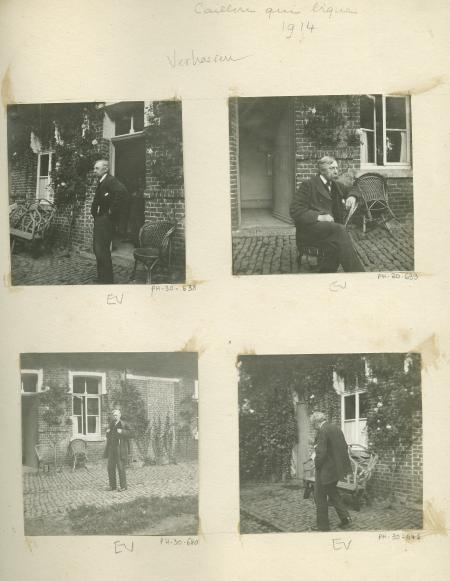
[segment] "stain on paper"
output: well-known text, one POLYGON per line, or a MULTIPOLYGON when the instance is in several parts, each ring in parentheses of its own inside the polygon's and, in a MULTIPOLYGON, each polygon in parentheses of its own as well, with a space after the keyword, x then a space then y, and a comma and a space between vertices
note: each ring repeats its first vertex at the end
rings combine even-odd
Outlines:
POLYGON ((439 359, 443 356, 442 355, 439 349, 437 338, 435 333, 415 347, 412 351, 420 353, 422 358, 422 366, 424 370, 426 370, 431 367, 437 368, 439 363, 439 359))
POLYGON ((424 505, 424 513, 423 511, 424 522, 423 524, 424 532, 430 534, 435 534, 447 536, 448 532, 446 525, 444 511, 437 509, 431 501, 427 501, 424 505))
POLYGON ((189 352, 189 353, 193 352, 198 353, 199 357, 205 350, 205 348, 199 345, 196 337, 194 336, 193 336, 181 347, 180 351, 183 352, 189 352))
POLYGON ((395 91, 388 94, 401 96, 414 95, 419 95, 428 92, 445 83, 445 77, 442 75, 428 80, 421 83, 407 90, 403 90, 395 91))
POLYGON ((11 79, 10 72, 10 67, 8 67, 3 77, 1 85, 1 94, 2 102, 5 107, 9 104, 14 104, 15 100, 13 95, 11 79))

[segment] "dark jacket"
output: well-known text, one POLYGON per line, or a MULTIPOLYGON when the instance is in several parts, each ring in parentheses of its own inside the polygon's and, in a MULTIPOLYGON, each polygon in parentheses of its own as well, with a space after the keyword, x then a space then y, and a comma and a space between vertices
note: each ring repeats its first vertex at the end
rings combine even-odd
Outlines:
POLYGON ((341 480, 348 474, 352 472, 352 468, 348 452, 348 447, 342 430, 334 424, 325 422, 319 429, 317 433, 315 449, 316 454, 315 458, 316 476, 322 484, 329 484, 341 480))
POLYGON ((290 213, 292 218, 298 227, 305 226, 316 222, 319 215, 329 214, 334 217, 335 222, 343 224, 344 218, 344 200, 350 195, 358 198, 358 194, 355 191, 347 192, 341 184, 334 182, 332 186, 331 195, 321 178, 319 174, 312 178, 301 183, 298 189, 295 193, 290 208, 290 213))
POLYGON ((107 442, 104 452, 104 458, 109 458, 110 454, 112 454, 117 447, 118 447, 120 456, 125 463, 128 459, 129 447, 130 445, 129 440, 131 436, 131 431, 128 423, 122 419, 116 424, 113 420, 109 425, 109 432, 106 433, 107 442), (122 433, 118 435, 117 431, 118 427, 122 429, 122 433))
POLYGON ((124 204, 129 196, 126 188, 118 179, 108 173, 102 181, 98 183, 91 207, 91 215, 95 218, 104 215, 109 215, 113 222, 118 222, 124 204))

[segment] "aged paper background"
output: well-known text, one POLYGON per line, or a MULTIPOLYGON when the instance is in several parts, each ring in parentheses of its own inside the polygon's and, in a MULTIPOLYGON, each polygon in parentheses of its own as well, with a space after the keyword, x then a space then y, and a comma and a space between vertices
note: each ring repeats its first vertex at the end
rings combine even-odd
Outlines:
POLYGON ((222 2, 178 0, 78 0, 0 0, 2 103, 1 117, 1 331, 2 385, 0 395, 2 415, 1 560, 3 580, 137 579, 142 580, 262 580, 312 578, 445 579, 449 563, 449 394, 450 348, 448 322, 449 250, 449 6, 445 0, 368 0, 318 3, 335 11, 313 12, 313 0, 231 3, 256 12, 215 14, 195 12, 220 7, 222 2), (374 533, 239 535, 237 374, 235 364, 237 354, 365 352, 419 350, 423 356, 424 440, 424 503, 426 535, 415 543, 380 541, 374 533), (114 554, 113 537, 23 537, 20 444, 19 353, 35 351, 169 351, 182 349, 199 351, 200 421, 200 542, 198 547, 165 547, 158 537, 135 537, 134 553, 114 554), (415 215, 415 262, 419 280, 377 280, 377 274, 337 275, 347 283, 344 291, 330 292, 335 275, 306 276, 232 277, 228 158, 228 96, 248 96, 373 93, 403 92, 412 94, 415 215), (183 98, 183 117, 188 281, 196 281, 198 291, 184 294, 152 293, 150 287, 113 287, 124 296, 123 305, 107 305, 107 287, 11 287, 9 281, 5 104, 27 102, 164 99, 183 98), (193 49, 198 56, 230 55, 243 60, 173 67, 173 57, 189 58, 193 49), (294 23, 312 21, 316 29, 300 38, 283 33, 282 22, 294 23), (332 538, 352 540, 349 550, 333 550, 332 538), (301 14, 276 13, 293 9, 301 14))

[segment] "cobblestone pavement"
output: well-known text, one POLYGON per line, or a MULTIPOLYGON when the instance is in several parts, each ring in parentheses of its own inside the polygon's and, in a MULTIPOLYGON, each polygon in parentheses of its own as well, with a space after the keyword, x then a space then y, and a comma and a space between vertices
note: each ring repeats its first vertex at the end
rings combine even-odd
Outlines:
MULTIPOLYGON (((302 265, 298 265, 295 235, 292 228, 287 228, 285 235, 279 232, 266 235, 261 234, 246 236, 241 234, 233 236, 233 274, 238 275, 304 273, 311 273, 305 257, 303 257, 302 265)), ((377 226, 367 231, 365 236, 360 227, 353 225, 349 226, 349 232, 355 247, 367 271, 375 272, 392 271, 410 271, 414 269, 413 220, 402 223, 390 222, 391 233, 384 228, 377 226)))
POLYGON ((106 462, 102 462, 93 466, 89 465, 87 470, 81 466, 74 471, 69 467, 65 467, 59 472, 41 473, 37 474, 36 470, 24 470, 23 479, 24 518, 28 519, 60 514, 84 504, 93 504, 99 507, 130 501, 142 496, 158 496, 162 497, 192 495, 198 495, 198 470, 197 463, 193 462, 162 466, 150 466, 131 468, 127 469, 127 478, 128 490, 121 492, 109 491, 106 462))
MULTIPOLYGON (((77 285, 96 284, 96 266, 95 259, 75 252, 71 253, 56 253, 35 258, 25 252, 16 252, 12 255, 11 268, 11 281, 13 285, 77 285)), ((138 266, 135 280, 130 280, 133 268, 132 262, 128 265, 114 263, 113 257, 114 284, 146 284, 146 272, 142 265, 138 266)), ((175 280, 168 280, 168 275, 154 274, 154 283, 159 284, 169 282, 178 282, 175 280)), ((177 277, 179 273, 174 272, 171 278, 177 277)))
MULTIPOLYGON (((266 532, 306 532, 316 525, 316 516, 313 498, 303 499, 303 489, 298 486, 293 486, 278 484, 263 485, 245 486, 241 488, 241 522, 240 529, 242 534, 250 533, 254 534, 266 532)), ((422 511, 418 509, 404 506, 396 508, 387 508, 384 503, 374 501, 371 506, 363 506, 360 511, 353 510, 349 504, 348 508, 353 521, 350 528, 345 530, 394 530, 422 529, 422 511)), ((332 530, 341 530, 337 527, 339 520, 333 507, 329 507, 330 526, 332 530)))

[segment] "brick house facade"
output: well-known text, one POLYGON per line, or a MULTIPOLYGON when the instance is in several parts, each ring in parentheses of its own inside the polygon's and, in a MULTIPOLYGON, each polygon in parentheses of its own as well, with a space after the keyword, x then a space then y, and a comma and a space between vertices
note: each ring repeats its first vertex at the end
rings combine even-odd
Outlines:
MULTIPOLYGON (((391 480, 391 470, 394 453, 394 449, 389 447, 374 447, 372 443, 373 434, 367 425, 364 410, 377 406, 377 398, 369 395, 366 389, 348 385, 344 378, 334 374, 333 381, 333 389, 320 398, 313 399, 308 403, 295 401, 298 420, 302 422, 303 426, 299 428, 299 441, 294 450, 292 469, 293 476, 303 478, 302 462, 308 459, 312 450, 315 433, 309 422, 309 415, 316 410, 324 412, 330 421, 342 428, 348 444, 359 444, 372 449, 379 457, 373 474, 368 486, 368 495, 382 498, 387 496, 391 480)), ((420 412, 416 412, 411 419, 413 434, 413 442, 404 455, 392 483, 392 490, 395 497, 402 501, 421 502, 423 493, 422 487, 423 479, 422 422, 422 416, 420 412)), ((389 381, 377 381, 382 390, 389 381)))
MULTIPOLYGON (((25 199, 46 198, 53 202, 52 177, 58 157, 55 151, 61 142, 76 155, 76 146, 85 123, 88 130, 90 148, 87 152, 92 170, 94 160, 101 158, 109 160, 111 173, 117 176, 132 192, 136 185, 136 178, 142 179, 144 184, 144 213, 146 221, 162 221, 168 216, 177 221, 177 227, 173 240, 173 261, 179 265, 185 265, 185 232, 184 228, 185 202, 183 178, 181 119, 182 110, 180 101, 143 101, 89 104, 75 103, 70 105, 74 111, 86 109, 84 120, 66 136, 47 112, 56 108, 57 104, 39 105, 41 114, 37 114, 33 124, 33 131, 24 131, 22 146, 16 151, 14 139, 20 119, 26 116, 26 109, 37 105, 16 105, 8 107, 9 169, 9 204, 25 199), (161 128, 161 133, 173 131, 171 144, 158 139, 156 144, 148 128, 156 125, 161 128), (164 168, 168 170, 173 179, 163 177, 164 168), (174 146, 182 153, 173 156, 174 146), (168 123, 174 119, 175 123, 168 127, 168 123), (156 171, 160 165, 163 170, 156 171)), ((80 249, 92 251, 93 220, 90 214, 90 208, 96 188, 96 180, 92 171, 88 171, 85 180, 87 187, 84 201, 76 205, 70 236, 71 245, 80 249)), ((68 240, 71 218, 71 208, 69 204, 60 203, 53 226, 53 236, 56 244, 65 244, 68 240)))
MULTIPOLYGON (((125 383, 135 387, 145 408, 145 417, 153 427, 158 420, 163 427, 168 417, 174 431, 174 450, 179 459, 195 459, 197 454, 196 417, 192 419, 194 426, 189 435, 189 442, 186 441, 186 433, 181 430, 182 423, 181 409, 185 401, 196 402, 198 397, 196 374, 192 372, 193 364, 180 363, 173 374, 173 368, 158 357, 165 354, 147 354, 148 363, 144 365, 133 356, 128 359, 126 368, 114 354, 58 354, 22 354, 21 359, 22 439, 22 460, 24 465, 37 466, 35 446, 56 444, 58 462, 70 461, 67 454, 70 441, 74 439, 86 440, 89 462, 95 462, 102 458, 106 440, 106 430, 111 419, 111 412, 118 403, 118 399, 125 383), (64 394, 58 425, 52 425, 46 418, 47 405, 42 396, 53 387, 60 388, 64 394)), ((123 417, 133 426, 133 418, 127 418, 124 412, 123 417)), ((136 446, 131 446, 131 451, 136 455, 136 446)))
POLYGON ((285 222, 286 228, 292 227, 289 208, 293 193, 302 182, 317 173, 317 160, 326 155, 335 157, 340 167, 342 183, 350 188, 356 177, 368 172, 376 172, 386 177, 390 206, 400 220, 413 214, 413 193, 410 98, 379 95, 353 95, 351 96, 250 98, 230 98, 229 103, 229 147, 231 214, 233 232, 246 227, 246 216, 253 210, 263 211, 280 220, 279 227, 285 222), (325 120, 321 127, 319 117, 325 120))

